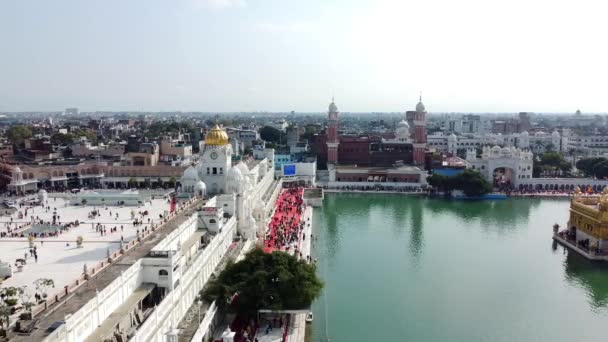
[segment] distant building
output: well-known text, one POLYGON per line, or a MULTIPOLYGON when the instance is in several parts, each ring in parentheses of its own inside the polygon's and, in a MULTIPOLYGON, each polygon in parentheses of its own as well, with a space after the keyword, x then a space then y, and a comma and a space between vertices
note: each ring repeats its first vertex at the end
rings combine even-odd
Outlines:
POLYGON ((125 152, 125 143, 112 143, 108 145, 101 144, 97 146, 93 146, 90 142, 85 139, 81 139, 80 141, 74 144, 70 147, 72 152, 72 156, 77 157, 94 158, 98 156, 115 160, 120 161, 123 156, 125 152))
POLYGON ((64 112, 65 115, 68 116, 74 116, 78 115, 79 111, 78 108, 66 108, 64 112))
POLYGON ((555 131, 550 134, 546 132, 540 131, 536 132, 532 135, 525 131, 520 133, 504 134, 499 133, 477 134, 464 134, 458 135, 454 134, 446 135, 439 132, 428 136, 428 147, 439 151, 446 152, 452 155, 459 155, 464 156, 467 149, 479 149, 484 146, 490 145, 491 146, 497 145, 509 147, 512 146, 522 149, 529 149, 538 154, 550 151, 562 152, 568 150, 568 137, 561 136, 559 132, 555 131))
POLYGON ((155 143, 141 143, 137 152, 127 152, 125 159, 126 165, 133 166, 155 166, 158 164, 160 153, 159 145, 155 143))
POLYGON ((474 149, 469 149, 466 154, 466 162, 467 168, 479 171, 491 184, 504 182, 509 183, 513 186, 518 186, 523 180, 532 178, 533 156, 532 152, 518 149, 514 147, 505 147, 493 146, 495 147, 483 146, 481 157, 478 157, 474 149))
POLYGON ((243 144, 244 148, 249 148, 253 147, 254 142, 260 139, 259 131, 252 129, 225 128, 227 133, 231 139, 236 139, 243 144))
POLYGON ((518 133, 531 130, 531 125, 529 119, 530 113, 526 112, 520 112, 518 118, 519 119, 499 120, 494 120, 492 127, 492 133, 509 134, 518 133))
POLYGON ((408 111, 405 119, 400 121, 394 131, 382 134, 375 134, 371 133, 355 135, 338 135, 338 120, 339 114, 338 109, 334 102, 330 104, 328 112, 328 126, 325 133, 315 136, 311 150, 317 157, 317 162, 320 169, 326 168, 331 169, 330 165, 355 165, 359 167, 390 167, 402 165, 413 165, 424 166, 424 154, 427 145, 426 120, 426 112, 421 100, 417 105, 415 111, 408 111))
POLYGON ((168 136, 163 136, 160 140, 160 160, 173 165, 185 165, 190 162, 192 154, 192 146, 190 143, 190 138, 186 135, 180 134, 175 138, 168 136))
POLYGON ((302 133, 302 129, 300 127, 296 126, 292 126, 288 127, 286 132, 287 140, 287 145, 291 148, 292 146, 296 146, 300 141, 300 137, 302 133))

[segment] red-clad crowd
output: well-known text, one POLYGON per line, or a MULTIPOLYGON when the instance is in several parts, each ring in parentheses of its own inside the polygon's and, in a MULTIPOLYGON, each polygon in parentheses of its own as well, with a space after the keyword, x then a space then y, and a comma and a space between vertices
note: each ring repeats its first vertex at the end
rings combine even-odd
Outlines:
POLYGON ((291 251, 298 248, 297 244, 305 223, 301 219, 304 210, 303 195, 304 187, 296 187, 294 188, 286 189, 282 191, 276 203, 276 208, 265 237, 264 248, 265 252, 270 252, 277 250, 291 251))

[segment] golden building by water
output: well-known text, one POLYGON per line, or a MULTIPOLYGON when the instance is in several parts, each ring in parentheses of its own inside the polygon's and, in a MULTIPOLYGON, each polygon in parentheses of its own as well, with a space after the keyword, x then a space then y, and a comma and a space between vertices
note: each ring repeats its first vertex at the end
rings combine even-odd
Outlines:
POLYGON ((608 253, 608 188, 604 189, 600 196, 583 194, 579 187, 577 188, 571 200, 570 211, 570 215, 566 230, 558 232, 558 225, 554 226, 554 237, 558 242, 562 243, 589 258, 596 259, 603 259, 608 253))

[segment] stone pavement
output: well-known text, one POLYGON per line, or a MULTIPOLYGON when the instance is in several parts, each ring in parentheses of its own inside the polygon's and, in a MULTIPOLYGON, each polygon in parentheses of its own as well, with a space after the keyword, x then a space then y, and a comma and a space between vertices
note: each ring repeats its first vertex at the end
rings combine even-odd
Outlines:
POLYGON ((97 290, 101 290, 107 286, 138 260, 147 255, 149 251, 167 236, 171 232, 176 229, 194 213, 197 207, 202 201, 200 200, 195 202, 187 209, 163 225, 113 263, 108 267, 99 272, 83 285, 78 288, 65 299, 54 305, 41 314, 42 316, 36 317, 36 328, 29 336, 15 335, 11 336, 11 341, 42 341, 44 338, 50 334, 46 331, 53 323, 64 320, 66 316, 75 313, 93 298, 95 297, 97 290))
MULTIPOLYGON (((291 323, 294 326, 289 331, 288 341, 293 342, 304 342, 305 338, 306 322, 305 323, 306 314, 294 314, 291 323)), ((301 251, 303 256, 311 255, 311 243, 312 239, 310 237, 312 230, 312 224, 313 206, 307 206, 302 217, 305 223, 304 233, 306 238, 303 242, 302 240, 301 251)))
MULTIPOLYGON (((38 262, 29 253, 29 243, 25 237, 8 237, 0 238, 0 259, 4 262, 9 262, 14 268, 16 259, 22 259, 28 256, 22 272, 13 269, 13 276, 1 282, 3 287, 13 286, 17 287, 26 286, 30 289, 34 289, 34 281, 40 278, 48 278, 53 280, 56 288, 61 288, 82 274, 85 263, 90 268, 106 258, 108 251, 112 253, 120 249, 121 236, 126 243, 136 238, 137 230, 141 231, 149 224, 147 219, 156 224, 160 221, 159 214, 169 210, 169 204, 166 199, 157 199, 139 207, 95 207, 102 214, 94 218, 89 218, 89 213, 95 208, 86 206, 69 206, 63 198, 51 199, 47 200, 52 210, 47 210, 40 206, 28 208, 28 223, 33 215, 45 221, 52 221, 53 211, 59 215, 61 222, 72 222, 76 220, 80 222, 80 226, 70 228, 56 237, 36 238, 34 244, 37 250, 38 262), (144 224, 140 226, 132 226, 131 211, 139 218, 138 212, 148 211, 149 215, 143 218, 144 224), (103 236, 93 228, 97 224, 105 225, 108 232, 103 236), (84 242, 81 248, 76 247, 76 239, 82 235, 84 242), (110 228, 117 227, 117 232, 110 233, 110 228)), ((18 212, 12 215, 0 217, 0 231, 6 231, 8 225, 15 226, 15 222, 26 223, 26 219, 18 219, 18 212)), ((24 213, 26 208, 22 208, 19 212, 24 213)))
MULTIPOLYGON (((199 303, 195 300, 189 308, 181 322, 179 323, 178 328, 180 331, 178 336, 180 341, 190 341, 198 329, 200 322, 204 319, 204 315, 212 303, 203 300, 199 303)), ((234 242, 234 245, 228 251, 220 261, 220 262, 214 271, 215 275, 221 273, 231 259, 234 261, 241 252, 244 245, 244 241, 234 242)))

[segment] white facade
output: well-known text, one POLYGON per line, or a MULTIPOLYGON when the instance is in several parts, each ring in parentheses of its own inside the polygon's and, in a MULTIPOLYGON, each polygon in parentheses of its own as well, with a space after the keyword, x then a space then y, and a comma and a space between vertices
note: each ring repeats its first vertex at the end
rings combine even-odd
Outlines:
POLYGON ((198 168, 198 173, 199 179, 205 183, 207 187, 207 191, 211 194, 215 194, 224 192, 225 188, 226 175, 232 165, 232 155, 233 151, 230 143, 225 145, 206 145, 201 152, 200 162, 198 168))
POLYGON ((606 156, 608 153, 608 136, 604 135, 589 135, 585 136, 573 135, 569 135, 568 138, 566 146, 567 146, 567 150, 575 151, 589 157, 594 156, 606 156))
POLYGON ((451 133, 462 134, 470 133, 477 134, 483 134, 491 131, 492 122, 491 119, 478 115, 450 114, 443 114, 439 120, 439 128, 447 134, 451 133))
POLYGON ((489 182, 493 183, 496 170, 504 168, 507 175, 513 185, 517 185, 524 180, 532 178, 533 155, 530 151, 518 149, 514 147, 507 147, 501 148, 498 146, 490 147, 485 145, 482 149, 482 153, 481 157, 477 157, 474 150, 468 150, 466 157, 467 168, 473 169, 479 171, 489 182))
MULTIPOLYGON (((232 147, 228 141, 221 141, 221 145, 214 140, 214 144, 205 146, 201 153, 200 163, 195 171, 194 166, 186 169, 182 178, 182 191, 192 194, 193 189, 196 194, 204 192, 215 194, 236 195, 234 214, 238 221, 238 233, 248 239, 254 239, 268 223, 264 218, 261 222, 256 221, 263 218, 266 211, 263 202, 263 198, 274 179, 274 171, 272 162, 265 157, 274 156, 274 149, 263 149, 258 156, 262 160, 250 160, 248 164, 242 161, 232 166, 232 147)), ((222 137, 216 129, 215 135, 222 137)))
MULTIPOLYGON (((200 193, 206 188, 203 179, 216 185, 216 189, 224 193, 209 199, 201 210, 181 219, 181 224, 167 235, 149 251, 148 255, 136 261, 122 272, 114 281, 104 288, 77 312, 66 318, 65 323, 47 337, 45 341, 79 342, 88 340, 101 341, 114 334, 116 327, 125 328, 112 318, 127 314, 138 306, 134 296, 160 288, 164 289, 164 296, 153 310, 130 334, 129 341, 140 342, 163 342, 176 341, 175 329, 185 316, 187 312, 233 242, 235 235, 239 234, 247 240, 254 242, 268 225, 276 199, 280 191, 281 182, 275 182, 272 164, 266 159, 232 165, 230 144, 224 143, 223 136, 217 135, 217 129, 214 144, 202 152, 203 157, 198 168, 192 167, 186 169, 182 177, 182 191, 200 193), (207 174, 207 167, 224 171, 207 174)), ((208 312, 213 316, 205 318, 206 326, 198 329, 205 332, 216 313, 213 304, 208 312)))
POLYGON ((188 259, 184 250, 180 249, 180 239, 184 239, 197 229, 197 214, 194 214, 162 241, 153 251, 157 254, 140 259, 123 272, 120 276, 105 288, 100 290, 85 306, 65 320, 65 324, 48 336, 44 341, 62 341, 77 342, 84 341, 88 338, 96 338, 102 324, 114 311, 127 302, 129 298, 137 289, 154 284, 167 289, 167 294, 129 341, 152 341, 165 342, 167 332, 183 318, 188 308, 207 281, 232 242, 236 229, 236 221, 233 217, 225 223, 222 233, 216 235, 206 247, 188 259))
MULTIPOLYGON (((560 152, 567 150, 568 142, 568 138, 560 136, 559 132, 555 131, 550 134, 543 132, 537 132, 532 135, 525 131, 524 132, 504 135, 491 133, 485 134, 465 134, 457 135, 453 133, 449 135, 438 133, 432 134, 427 137, 429 147, 442 151, 455 154, 460 150, 464 150, 474 148, 480 148, 486 145, 499 145, 507 147, 516 147, 520 149, 529 149, 536 153, 543 153, 549 150, 560 152)), ((606 140, 608 145, 608 137, 606 140)))

